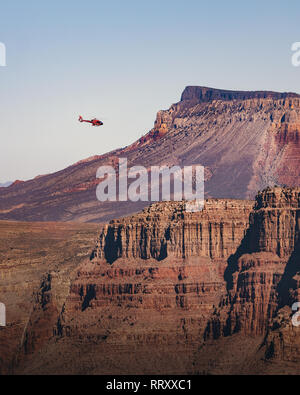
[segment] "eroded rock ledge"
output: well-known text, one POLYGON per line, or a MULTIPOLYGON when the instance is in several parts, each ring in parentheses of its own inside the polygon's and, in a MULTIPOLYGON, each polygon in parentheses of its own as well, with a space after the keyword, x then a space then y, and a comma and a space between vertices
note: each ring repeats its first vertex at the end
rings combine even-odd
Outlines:
POLYGON ((181 202, 156 203, 136 215, 118 220, 111 221, 103 230, 100 236, 99 241, 92 256, 105 259, 110 263, 119 258, 133 258, 162 260, 168 257, 172 257, 185 259, 194 256, 200 256, 212 259, 226 259, 235 252, 245 234, 249 220, 249 214, 255 202, 238 200, 209 199, 205 201, 205 209, 197 213, 189 213, 185 211, 185 204, 181 202))

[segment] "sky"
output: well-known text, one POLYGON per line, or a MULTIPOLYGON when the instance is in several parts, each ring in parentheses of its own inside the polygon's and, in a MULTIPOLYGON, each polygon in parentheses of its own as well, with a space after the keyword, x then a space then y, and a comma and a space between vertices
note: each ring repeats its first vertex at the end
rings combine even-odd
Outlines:
POLYGON ((169 108, 172 103, 178 102, 185 85, 197 85, 227 89, 292 91, 300 93, 300 69, 291 65, 291 45, 300 40, 300 0, 265 0, 261 1, 219 0, 212 1, 190 0, 54 0, 50 1, 28 0, 3 0, 0 11, 0 42, 6 45, 6 67, 0 67, 0 182, 19 179, 26 180, 42 174, 52 173, 90 156, 101 154, 132 143, 152 128, 158 110, 169 108), (97 117, 103 120, 104 126, 97 128, 77 122, 79 114, 85 117, 97 117))

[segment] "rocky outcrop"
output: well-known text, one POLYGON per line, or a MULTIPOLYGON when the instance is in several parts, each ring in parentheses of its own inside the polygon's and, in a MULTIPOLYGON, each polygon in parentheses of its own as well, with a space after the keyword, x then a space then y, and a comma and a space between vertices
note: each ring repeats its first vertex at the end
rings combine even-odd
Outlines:
POLYGON ((283 372, 298 373, 298 327, 292 326, 291 304, 298 299, 300 289, 299 244, 299 231, 300 189, 273 187, 258 193, 255 204, 251 201, 216 199, 206 199, 203 211, 192 213, 186 212, 184 202, 166 202, 156 203, 136 215, 112 221, 103 228, 90 258, 75 266, 68 276, 70 285, 61 292, 62 282, 55 280, 55 273, 44 277, 35 296, 34 308, 23 336, 22 347, 25 355, 19 355, 15 373, 88 373, 113 374, 238 373, 274 373, 285 364, 283 372), (57 304, 57 294, 61 300, 57 304))
MULTIPOLYGON (((32 366, 39 366, 38 371, 42 373, 47 369, 53 372, 58 368, 57 361, 52 359, 52 348, 56 344, 67 348, 59 370, 63 372, 69 371, 71 365, 77 373, 84 356, 79 357, 78 363, 72 360, 72 344, 84 344, 85 350, 94 347, 89 358, 93 359, 94 371, 99 373, 123 373, 192 372, 194 354, 201 343, 207 322, 226 290, 223 275, 228 257, 238 248, 249 224, 249 218, 254 202, 248 201, 214 199, 206 201, 204 211, 196 213, 186 213, 184 202, 163 202, 154 204, 137 215, 114 221, 104 227, 90 260, 83 263, 74 272, 69 294, 53 328, 50 346, 40 349, 44 359, 37 362, 40 354, 34 353, 28 356, 19 371, 31 373, 32 366), (114 367, 110 366, 107 355, 112 355, 114 367), (172 360, 170 355, 179 355, 172 360)), ((27 346, 32 339, 38 341, 42 335, 30 325, 25 337, 27 346)), ((48 279, 46 292, 40 292, 39 301, 46 294, 48 311, 53 312, 51 292, 48 279)))
MULTIPOLYGON (((231 335, 238 332, 242 332, 246 335, 264 335, 272 325, 272 320, 284 303, 289 303, 290 307, 292 299, 288 297, 291 284, 291 261, 298 255, 299 241, 300 189, 278 188, 268 189, 258 194, 255 207, 250 216, 250 225, 246 236, 237 252, 231 257, 224 276, 227 281, 228 293, 221 303, 212 320, 208 325, 206 335, 215 337, 231 335)), ((295 275, 295 266, 293 271, 295 275)))
POLYGON ((245 234, 247 227, 249 215, 254 203, 250 201, 213 199, 205 201, 205 206, 203 210, 196 213, 190 213, 185 211, 185 203, 179 202, 157 203, 152 205, 139 214, 131 217, 113 221, 105 227, 100 236, 98 244, 93 253, 94 257, 106 259, 110 263, 119 258, 129 258, 148 259, 153 258, 159 261, 169 257, 185 259, 194 256, 200 256, 212 259, 226 259, 235 252, 245 234))
POLYGON ((299 98, 299 95, 295 93, 283 93, 267 91, 238 91, 218 89, 204 87, 194 86, 187 86, 181 96, 181 102, 189 101, 204 102, 210 102, 215 100, 230 101, 236 100, 241 101, 255 99, 260 99, 283 100, 289 98, 299 98))

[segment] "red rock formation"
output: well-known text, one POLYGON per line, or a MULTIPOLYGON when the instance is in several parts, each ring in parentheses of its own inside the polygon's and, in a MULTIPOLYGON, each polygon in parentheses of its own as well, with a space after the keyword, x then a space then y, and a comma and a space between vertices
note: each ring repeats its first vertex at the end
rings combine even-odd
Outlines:
POLYGON ((185 259, 194 256, 201 256, 213 259, 226 259, 235 252, 245 232, 249 214, 254 202, 234 200, 211 199, 206 201, 204 210, 197 213, 189 213, 185 211, 185 204, 180 202, 157 203, 152 205, 141 213, 128 218, 113 221, 105 227, 100 236, 98 246, 94 252, 95 257, 106 259, 111 263, 118 258, 136 258, 147 259, 152 258, 160 260, 170 257, 185 259))
MULTIPOLYGON (((105 355, 120 355, 111 372, 125 372, 125 367, 132 373, 155 372, 154 368, 159 354, 160 361, 158 368, 161 372, 182 372, 192 368, 192 360, 203 335, 208 319, 226 291, 223 275, 227 259, 238 247, 245 234, 249 221, 249 214, 255 202, 230 200, 207 200, 203 212, 185 213, 185 203, 177 202, 157 203, 137 215, 112 222, 104 227, 90 261, 86 261, 75 270, 69 294, 55 325, 55 306, 48 281, 42 286, 24 338, 24 347, 28 353, 25 359, 19 358, 25 372, 29 372, 39 355, 33 347, 41 347, 41 341, 47 339, 44 325, 34 324, 48 320, 54 332, 53 341, 68 349, 63 363, 78 369, 77 362, 69 362, 71 344, 84 343, 86 348, 93 344, 98 353, 93 358, 96 372, 109 373, 105 355), (180 349, 181 362, 169 360, 180 349), (125 364, 129 357, 134 359, 130 368, 125 364), (136 362, 143 357, 144 363, 136 362), (152 349, 154 345, 157 350, 155 354, 152 349)), ((42 348, 43 360, 47 360, 48 369, 57 369, 57 361, 52 360, 52 354, 42 348)), ((40 360, 37 365, 40 372, 46 371, 40 360)))
POLYGON ((185 213, 184 203, 165 202, 155 204, 136 215, 113 221, 103 229, 90 260, 83 261, 70 275, 70 288, 68 293, 64 287, 65 299, 58 304, 53 296, 58 294, 63 282, 47 278, 36 297, 33 312, 24 335, 23 346, 27 354, 18 358, 20 362, 15 371, 25 373, 132 373, 166 373, 269 372, 285 360, 290 363, 286 371, 297 372, 298 352, 300 348, 296 329, 291 324, 291 303, 297 299, 300 292, 299 262, 300 188, 280 188, 276 187, 259 193, 253 210, 253 202, 217 199, 207 200, 203 212, 185 213), (46 331, 45 321, 52 330, 52 335, 46 331))
POLYGON ((266 333, 275 314, 282 304, 283 300, 287 300, 288 289, 285 278, 290 262, 298 247, 299 237, 300 189, 278 188, 268 189, 258 194, 255 209, 250 215, 250 224, 248 232, 239 249, 229 260, 229 264, 225 276, 229 290, 227 295, 220 304, 219 308, 213 319, 208 325, 206 336, 212 336, 216 338, 222 335, 227 336, 240 331, 247 335, 261 335, 266 333))

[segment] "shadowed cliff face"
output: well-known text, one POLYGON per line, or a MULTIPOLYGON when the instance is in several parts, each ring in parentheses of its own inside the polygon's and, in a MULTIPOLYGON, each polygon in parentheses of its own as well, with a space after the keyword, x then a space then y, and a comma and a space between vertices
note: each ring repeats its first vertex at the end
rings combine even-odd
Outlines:
MULTIPOLYGON (((226 295, 208 325, 206 332, 207 337, 213 336, 215 338, 241 333, 252 336, 266 335, 274 325, 273 321, 277 316, 283 307, 292 314, 291 308, 293 301, 297 300, 299 284, 297 280, 300 268, 299 237, 300 193, 300 189, 278 188, 268 189, 258 194, 254 210, 250 213, 249 228, 246 236, 237 252, 231 258, 226 272, 231 274, 230 286, 226 295)), ((270 356, 269 350, 265 354, 270 356)))
POLYGON ((140 210, 149 203, 143 202, 111 202, 101 203, 96 200, 96 188, 99 181, 96 177, 98 166, 111 165, 117 168, 118 158, 127 157, 129 166, 142 165, 149 169, 156 165, 201 165, 205 166, 205 189, 207 197, 220 198, 254 198, 256 192, 270 185, 281 185, 298 186, 300 181, 299 131, 300 127, 300 100, 299 95, 292 93, 228 91, 201 87, 187 87, 182 94, 181 101, 173 105, 167 110, 158 112, 153 129, 136 142, 124 148, 102 155, 83 160, 59 172, 20 183, 15 183, 8 188, 0 188, 0 219, 8 219, 34 221, 41 220, 96 222, 120 217, 140 210))
POLYGON ((93 253, 93 257, 105 259, 111 263, 120 258, 129 259, 141 259, 145 260, 153 258, 159 261, 169 258, 187 259, 191 257, 205 257, 211 259, 221 259, 226 260, 231 254, 235 252, 243 237, 247 227, 249 214, 254 202, 250 201, 215 199, 210 199, 205 202, 205 209, 196 213, 185 212, 185 204, 180 202, 156 203, 134 216, 112 221, 103 230, 96 248, 93 253))
POLYGON ((57 304, 53 295, 59 294, 60 283, 54 283, 51 277, 44 277, 27 327, 24 333, 14 372, 25 373, 129 373, 133 374, 144 373, 272 373, 279 371, 289 373, 298 373, 298 329, 290 325, 291 303, 297 299, 300 287, 299 276, 299 233, 300 189, 272 188, 257 194, 256 202, 218 199, 207 199, 203 212, 186 214, 183 203, 166 202, 155 204, 136 215, 113 221, 104 227, 90 258, 77 266, 70 275, 70 287, 63 304, 57 304))

